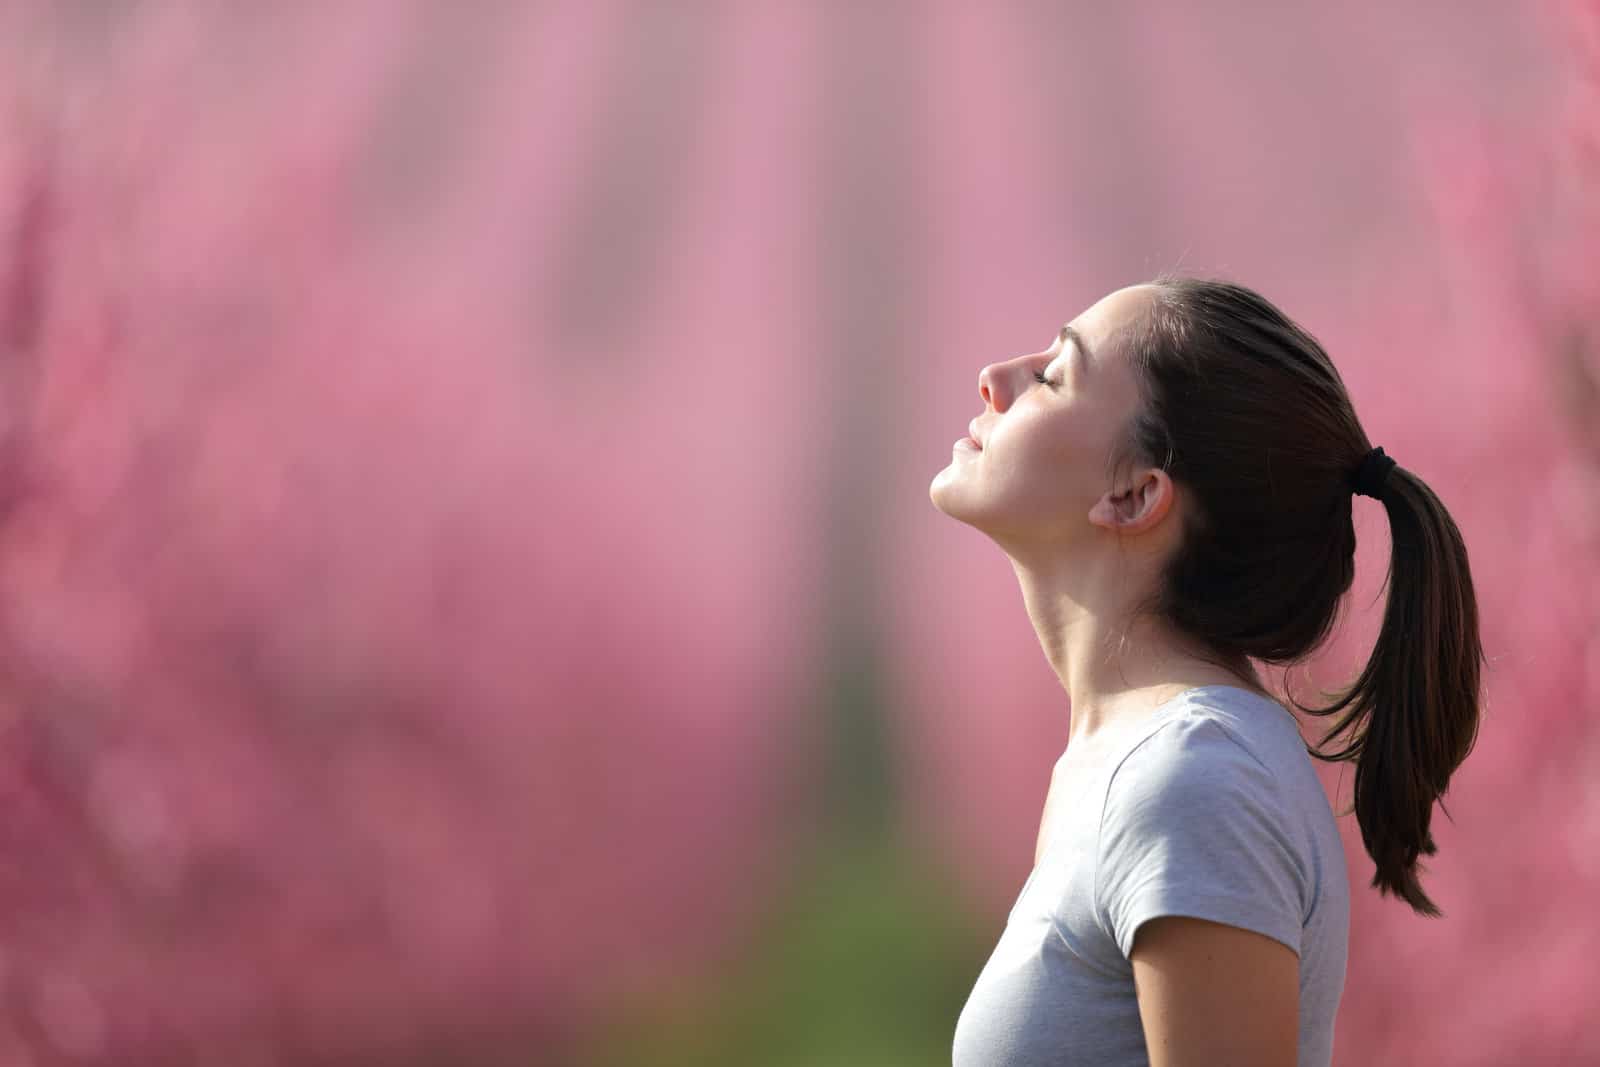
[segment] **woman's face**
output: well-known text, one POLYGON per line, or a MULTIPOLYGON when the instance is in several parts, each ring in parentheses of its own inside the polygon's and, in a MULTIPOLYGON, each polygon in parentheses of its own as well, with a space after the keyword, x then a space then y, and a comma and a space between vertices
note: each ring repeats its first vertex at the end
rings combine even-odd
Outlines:
POLYGON ((984 409, 969 427, 974 438, 956 442, 952 462, 935 476, 929 491, 935 507, 1002 540, 1068 542, 1092 533, 1091 511, 1101 514, 1108 505, 1095 506, 1108 493, 1105 470, 1110 450, 1139 404, 1136 382, 1115 338, 1120 329, 1141 317, 1153 293, 1148 285, 1120 289, 1101 299, 1068 324, 1046 349, 985 366, 978 377, 984 409))

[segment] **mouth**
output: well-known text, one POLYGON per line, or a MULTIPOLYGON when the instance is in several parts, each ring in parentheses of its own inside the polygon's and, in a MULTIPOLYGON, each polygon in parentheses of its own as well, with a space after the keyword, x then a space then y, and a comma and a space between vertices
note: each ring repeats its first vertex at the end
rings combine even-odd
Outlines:
POLYGON ((983 446, 982 440, 979 436, 976 419, 968 427, 969 432, 966 440, 970 441, 975 448, 981 450, 983 446))

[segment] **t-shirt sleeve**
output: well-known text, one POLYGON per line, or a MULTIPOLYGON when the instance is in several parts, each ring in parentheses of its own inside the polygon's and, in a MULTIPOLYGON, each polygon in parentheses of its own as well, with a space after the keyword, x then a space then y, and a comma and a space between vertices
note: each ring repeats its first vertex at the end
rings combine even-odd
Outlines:
POLYGON ((1125 957, 1129 959, 1138 927, 1149 919, 1169 915, 1190 916, 1252 930, 1283 942, 1299 955, 1309 876, 1296 850, 1274 775, 1220 724, 1201 717, 1183 717, 1161 725, 1130 752, 1111 775, 1102 814, 1094 880, 1094 911, 1125 957))

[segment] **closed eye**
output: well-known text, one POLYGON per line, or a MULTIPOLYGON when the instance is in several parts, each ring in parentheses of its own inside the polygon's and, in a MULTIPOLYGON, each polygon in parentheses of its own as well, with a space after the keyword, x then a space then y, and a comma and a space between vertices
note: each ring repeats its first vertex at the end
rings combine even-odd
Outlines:
POLYGON ((1057 387, 1057 383, 1050 381, 1044 376, 1043 372, 1035 371, 1033 375, 1035 381, 1049 386, 1053 389, 1057 387))

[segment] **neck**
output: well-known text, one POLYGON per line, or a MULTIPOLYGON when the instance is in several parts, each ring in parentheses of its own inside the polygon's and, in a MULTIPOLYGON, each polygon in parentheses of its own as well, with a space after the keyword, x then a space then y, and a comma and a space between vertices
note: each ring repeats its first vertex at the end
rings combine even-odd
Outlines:
POLYGON ((1267 693, 1249 659, 1240 656, 1235 662, 1213 662, 1204 648, 1150 616, 1134 618, 1134 599, 1122 591, 1132 584, 1127 575, 1105 570, 1095 574, 1053 574, 1014 564, 1030 618, 1046 657, 1071 701, 1069 744, 1089 742, 1105 731, 1144 717, 1156 707, 1188 689, 1204 685, 1230 685, 1267 693))

